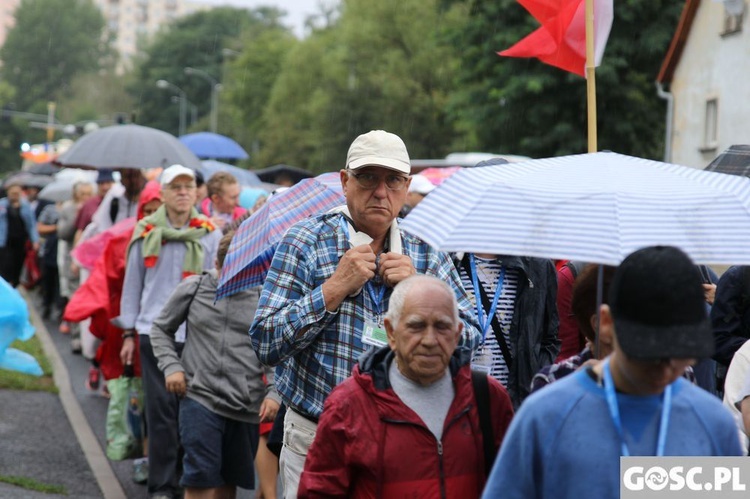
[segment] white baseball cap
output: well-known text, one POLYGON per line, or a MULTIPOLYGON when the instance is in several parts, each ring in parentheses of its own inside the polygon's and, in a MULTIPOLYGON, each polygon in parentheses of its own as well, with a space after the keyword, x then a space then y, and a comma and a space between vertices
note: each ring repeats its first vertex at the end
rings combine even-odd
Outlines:
POLYGON ((166 186, 179 176, 188 176, 194 180, 195 180, 195 171, 182 165, 176 164, 165 169, 162 173, 160 177, 160 182, 162 187, 166 186))
POLYGON ((356 170, 368 166, 378 166, 390 169, 409 175, 411 171, 410 159, 405 145, 401 138, 394 134, 381 130, 375 130, 358 136, 352 143, 347 154, 346 167, 351 170, 356 170))
POLYGON ((423 196, 428 194, 435 189, 435 185, 426 177, 420 174, 412 175, 412 179, 409 187, 408 192, 414 192, 423 196))

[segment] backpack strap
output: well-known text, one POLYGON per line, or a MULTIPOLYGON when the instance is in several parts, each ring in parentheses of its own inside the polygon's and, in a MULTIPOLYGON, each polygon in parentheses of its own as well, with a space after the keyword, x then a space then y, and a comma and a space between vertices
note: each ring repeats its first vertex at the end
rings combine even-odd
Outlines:
POLYGON ((577 276, 581 274, 588 262, 578 261, 569 261, 564 265, 570 269, 574 281, 576 280, 577 276))
POLYGON ((480 428, 482 435, 483 446, 485 461, 485 468, 486 476, 489 476, 493 466, 496 454, 494 446, 494 434, 491 423, 490 406, 490 397, 488 375, 485 373, 477 371, 472 371, 472 382, 479 418, 480 428))
MULTIPOLYGON (((205 273, 206 272, 202 273, 199 279, 196 289, 192 295, 189 302, 187 309, 189 314, 190 307, 191 307, 194 300, 201 286, 203 279, 205 275, 205 273)), ((188 331, 188 321, 186 317, 185 324, 185 338, 187 341, 188 331)))

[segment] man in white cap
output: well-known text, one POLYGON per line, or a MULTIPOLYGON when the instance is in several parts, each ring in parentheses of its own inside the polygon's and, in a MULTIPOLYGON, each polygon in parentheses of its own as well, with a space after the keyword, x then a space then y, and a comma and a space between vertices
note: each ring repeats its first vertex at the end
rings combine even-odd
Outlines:
POLYGON ((412 176, 407 195, 406 202, 401 211, 401 217, 405 216, 425 198, 428 194, 434 190, 435 186, 428 178, 421 174, 417 174, 412 176))
MULTIPOLYGON (((137 333, 146 406, 146 421, 149 433, 148 445, 149 465, 148 490, 150 497, 164 499, 176 497, 178 490, 177 472, 179 444, 178 431, 178 398, 166 391, 164 376, 153 353, 149 336, 152 324, 173 291, 183 278, 213 268, 221 235, 205 216, 199 214, 195 208, 196 186, 194 171, 181 165, 173 165, 163 171, 161 179, 163 205, 154 213, 137 223, 128 250, 120 313, 116 325, 125 331, 121 357, 123 365, 133 365, 137 333)), ((175 335, 180 345, 185 341, 184 323, 175 335)))
POLYGON ((250 331, 254 347, 262 363, 279 367, 276 372, 277 389, 288 408, 284 423, 284 441, 280 461, 285 497, 295 497, 308 449, 314 437, 325 399, 333 388, 349 376, 359 356, 370 346, 383 346, 388 342, 383 321, 393 286, 416 273, 432 275, 449 284, 457 296, 461 320, 464 326, 461 342, 473 349, 479 340, 478 327, 469 302, 449 256, 435 250, 419 239, 399 229, 396 218, 405 201, 410 179, 410 161, 404 142, 397 136, 379 129, 356 137, 348 152, 346 167, 339 173, 347 204, 331 212, 304 220, 291 227, 277 248, 265 282, 255 319, 250 331))

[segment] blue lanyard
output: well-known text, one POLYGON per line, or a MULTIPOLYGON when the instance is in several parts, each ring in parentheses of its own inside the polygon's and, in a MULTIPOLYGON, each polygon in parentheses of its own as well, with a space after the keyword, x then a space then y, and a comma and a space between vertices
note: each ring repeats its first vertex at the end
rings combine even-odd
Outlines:
POLYGON ((374 305, 375 310, 378 316, 378 322, 382 314, 381 304, 385 294, 386 288, 385 284, 380 286, 380 291, 377 296, 374 291, 374 287, 371 281, 368 281, 365 286, 370 297, 374 305))
MULTIPOLYGON (((609 358, 603 362, 604 388, 607 402, 610 414, 621 441, 621 455, 625 457, 630 456, 629 450, 625 442, 621 419, 617 402, 614 383, 610 369, 609 362, 609 358)), ((662 402, 662 408, 657 443, 656 456, 661 457, 664 453, 671 409, 672 391, 672 385, 670 384, 665 388, 662 402)))
POLYGON ((474 290, 478 323, 482 332, 482 339, 481 344, 483 345, 485 341, 487 333, 491 326, 492 317, 495 316, 497 307, 504 283, 505 269, 506 268, 502 267, 499 275, 493 300, 488 314, 485 317, 482 303, 474 254, 470 253, 469 258, 472 282, 474 290))
MULTIPOLYGON (((364 285, 373 303, 378 319, 378 323, 381 319, 382 313, 381 305, 385 294, 386 288, 385 284, 382 285, 378 294, 376 295, 372 282, 370 280, 364 285)), ((340 227, 344 233, 346 238, 349 239, 349 235, 348 222, 345 216, 342 215, 340 223, 340 227)))

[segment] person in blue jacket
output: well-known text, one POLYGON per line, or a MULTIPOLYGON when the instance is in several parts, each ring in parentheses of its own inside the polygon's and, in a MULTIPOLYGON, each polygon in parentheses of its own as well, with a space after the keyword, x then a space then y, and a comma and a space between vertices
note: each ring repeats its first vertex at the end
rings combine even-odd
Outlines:
POLYGON ((39 247, 39 235, 37 231, 35 217, 29 204, 23 197, 22 185, 12 182, 5 186, 7 197, 0 199, 0 275, 14 287, 18 285, 26 254, 26 245, 29 240, 36 251, 39 247))
POLYGON ((628 256, 617 269, 610 287, 609 305, 601 305, 600 328, 611 332, 615 338, 613 354, 596 366, 582 369, 527 398, 512 423, 489 478, 483 498, 549 498, 574 497, 618 498, 620 493, 620 456, 741 456, 742 451, 733 418, 716 397, 681 378, 683 371, 697 359, 710 356, 715 346, 706 309, 700 273, 687 255, 677 248, 658 246, 639 250, 628 256))

